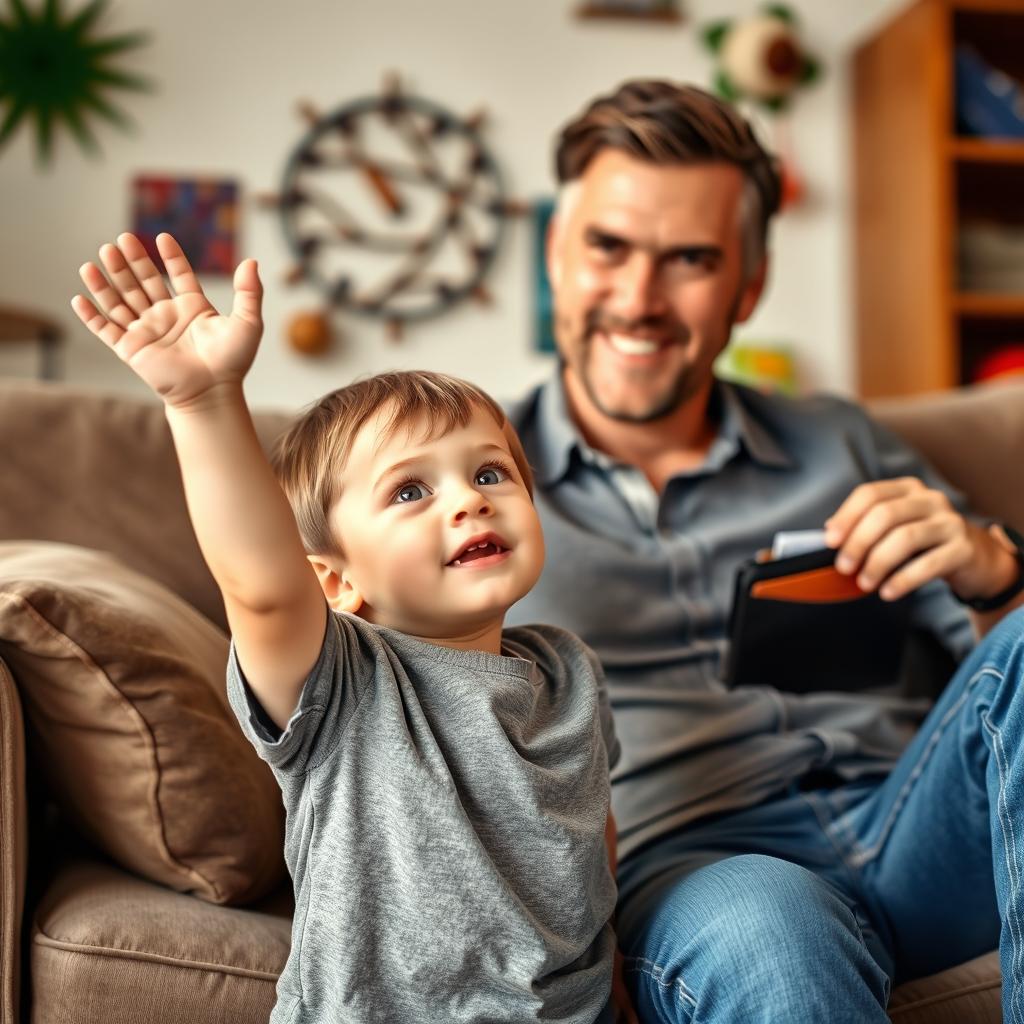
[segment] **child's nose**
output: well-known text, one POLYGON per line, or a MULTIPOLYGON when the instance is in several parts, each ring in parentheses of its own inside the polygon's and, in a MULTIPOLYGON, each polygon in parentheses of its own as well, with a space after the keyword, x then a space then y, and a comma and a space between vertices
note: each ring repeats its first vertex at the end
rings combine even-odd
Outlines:
POLYGON ((485 496, 473 489, 467 487, 458 497, 454 505, 453 522, 460 523, 470 516, 489 516, 492 512, 492 506, 485 496))

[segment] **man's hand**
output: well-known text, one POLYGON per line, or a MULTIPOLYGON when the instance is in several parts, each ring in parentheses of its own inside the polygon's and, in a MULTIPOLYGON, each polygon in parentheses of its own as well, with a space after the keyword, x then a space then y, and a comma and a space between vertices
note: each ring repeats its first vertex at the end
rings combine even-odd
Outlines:
POLYGON ((239 384, 254 360, 262 330, 261 309, 262 289, 254 260, 245 260, 234 274, 235 301, 230 316, 219 315, 207 299, 189 263, 176 240, 167 233, 159 235, 156 242, 174 290, 173 296, 138 238, 126 232, 118 237, 118 245, 104 245, 98 254, 108 277, 92 262, 82 265, 80 275, 93 300, 76 294, 71 306, 84 324, 125 362, 170 406, 186 406, 218 386, 239 384))
POLYGON ((929 489, 917 478, 910 477, 864 483, 856 488, 826 524, 826 542, 837 551, 836 568, 847 575, 857 574, 857 583, 864 591, 877 591, 884 600, 896 600, 932 580, 943 578, 960 598, 988 597, 1011 585, 1019 569, 1015 558, 987 531, 963 518, 940 490, 929 489))

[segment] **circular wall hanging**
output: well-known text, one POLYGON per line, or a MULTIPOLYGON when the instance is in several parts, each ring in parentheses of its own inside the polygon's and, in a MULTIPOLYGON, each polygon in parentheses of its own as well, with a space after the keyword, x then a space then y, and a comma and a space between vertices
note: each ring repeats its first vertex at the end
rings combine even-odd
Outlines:
POLYGON ((329 307, 385 321, 397 338, 405 324, 440 315, 464 299, 491 301, 483 283, 499 248, 506 217, 524 212, 523 205, 507 200, 499 168, 480 136, 484 113, 461 118, 435 102, 403 93, 394 77, 379 94, 357 98, 322 116, 305 103, 300 109, 311 125, 288 159, 280 192, 267 200, 279 208, 285 237, 296 262, 288 282, 309 281, 321 290, 329 307))

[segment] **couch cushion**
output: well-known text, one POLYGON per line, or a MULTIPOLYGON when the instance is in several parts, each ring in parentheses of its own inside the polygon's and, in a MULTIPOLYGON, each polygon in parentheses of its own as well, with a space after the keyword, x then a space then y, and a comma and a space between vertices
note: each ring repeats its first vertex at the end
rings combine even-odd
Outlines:
MULTIPOLYGON (((0 502, 0 540, 39 539, 110 551, 135 569, 167 586, 223 629, 227 626, 220 594, 202 558, 189 522, 179 470, 162 404, 154 400, 92 393, 57 384, 0 381, 0 465, 4 466, 6 483, 0 502)), ((267 412, 254 418, 265 447, 285 426, 291 417, 267 412)))
POLYGON ((24 738, 22 712, 15 684, 4 663, 0 660, 0 1021, 12 1022, 18 1019, 19 1003, 21 926, 26 875, 26 846, 27 824, 24 759, 24 738))
MULTIPOLYGON (((33 1022, 52 1024, 208 1024, 264 1024, 275 1000, 274 985, 290 950, 291 895, 285 885, 261 904, 244 910, 212 906, 134 878, 109 865, 82 861, 63 867, 36 913, 31 959, 34 995, 33 1022)), ((996 952, 960 966, 898 987, 893 995, 888 1013, 895 1024, 1000 1024, 1000 968, 996 952)))
POLYGON ((244 910, 211 905, 129 876, 110 865, 81 861, 63 867, 36 912, 31 954, 34 1023, 60 1024, 266 1024, 275 1000, 275 984, 290 949, 291 904, 289 887, 284 886, 262 904, 244 910))
POLYGON ((1002 1021, 1001 998, 1001 977, 998 953, 993 952, 935 975, 906 983, 895 990, 890 1002, 889 1015, 894 1024, 998 1024, 1002 1021))
POLYGON ((226 700, 225 673, 228 645, 223 633, 164 587, 128 569, 111 555, 59 544, 0 542, 0 651, 17 680, 28 724, 29 762, 46 773, 55 800, 83 834, 127 868, 160 883, 219 903, 251 901, 276 887, 283 877, 283 809, 278 786, 239 728, 226 700))

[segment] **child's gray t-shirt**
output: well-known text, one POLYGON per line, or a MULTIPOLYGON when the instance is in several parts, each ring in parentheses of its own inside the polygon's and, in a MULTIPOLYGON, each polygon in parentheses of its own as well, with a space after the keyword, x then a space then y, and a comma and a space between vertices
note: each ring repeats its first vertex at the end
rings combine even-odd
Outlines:
POLYGON ((505 629, 502 656, 433 645, 345 614, 329 613, 324 645, 284 734, 273 724, 245 682, 233 646, 228 669, 228 695, 245 733, 273 770, 282 790, 287 816, 285 854, 296 896, 291 953, 278 983, 272 1024, 493 1024, 534 1020, 594 1024, 609 998, 615 939, 610 924, 616 893, 604 840, 609 804, 608 772, 619 756, 601 670, 594 654, 572 634, 552 626, 505 629))

